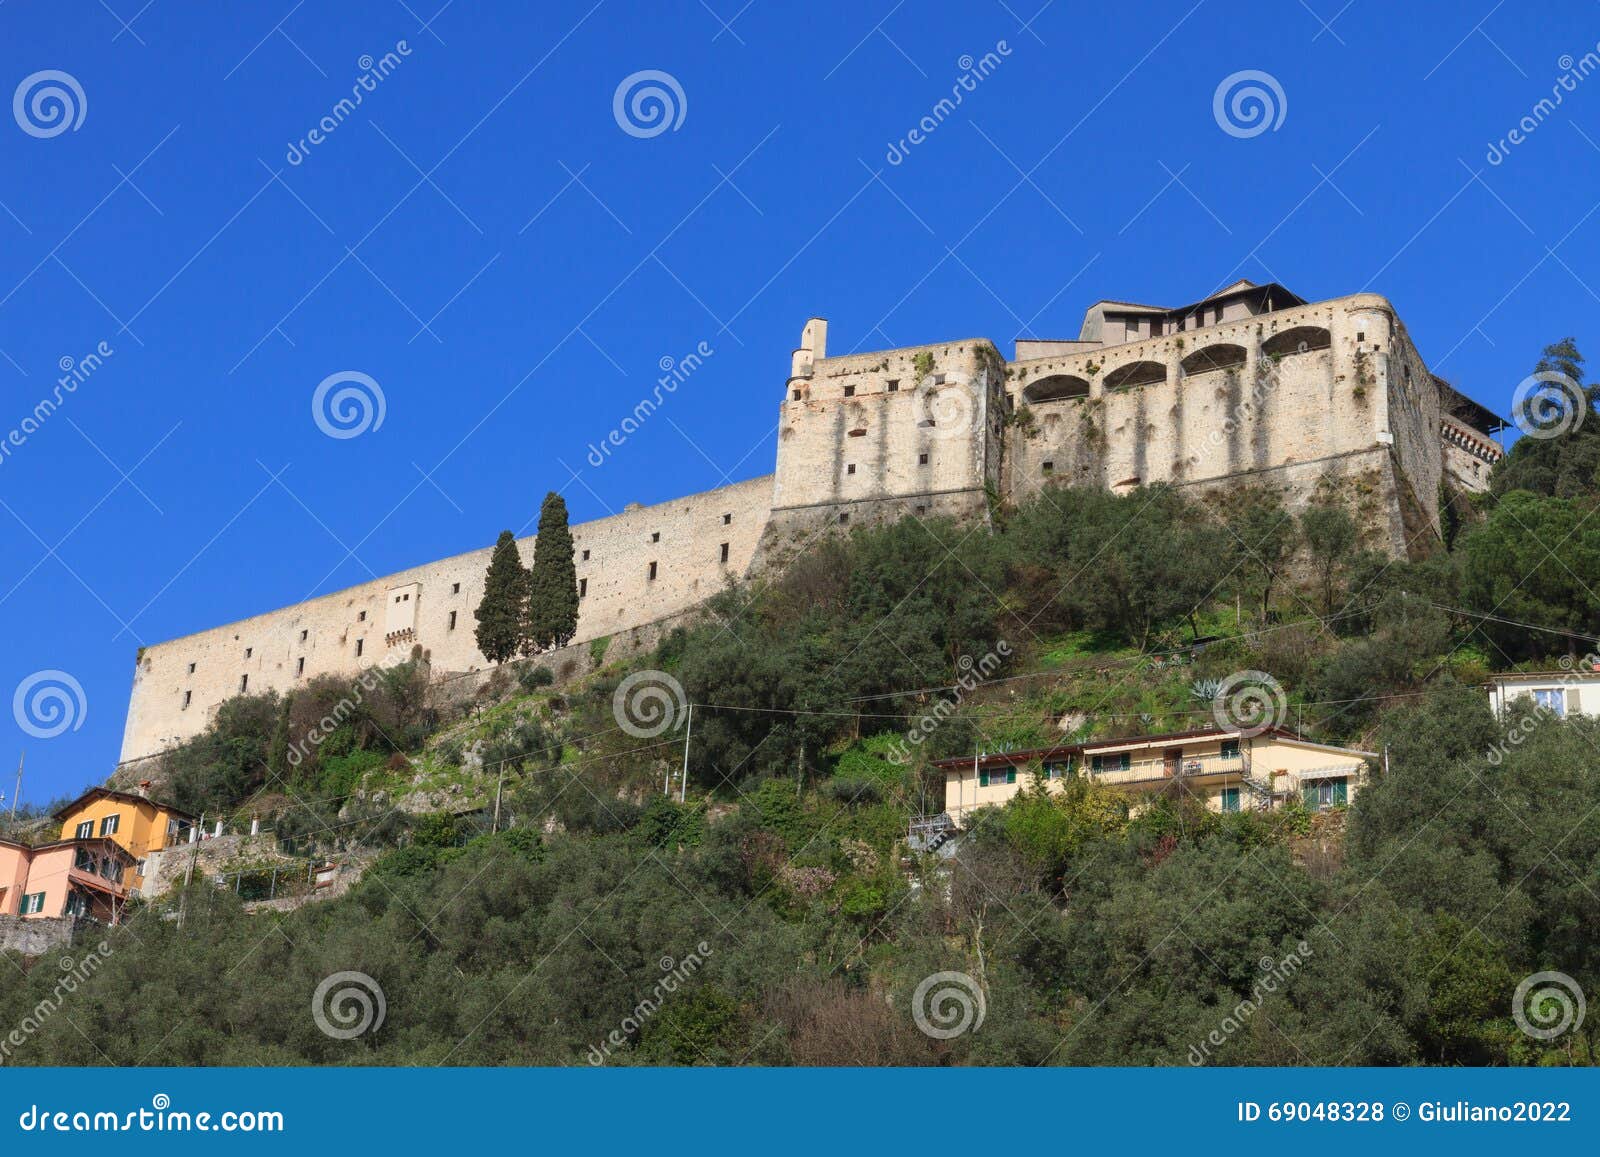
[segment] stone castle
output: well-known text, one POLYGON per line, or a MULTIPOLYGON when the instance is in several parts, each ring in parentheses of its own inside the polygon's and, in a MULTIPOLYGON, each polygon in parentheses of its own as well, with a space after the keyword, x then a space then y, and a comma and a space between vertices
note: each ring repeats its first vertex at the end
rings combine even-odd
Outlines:
MULTIPOLYGON (((1350 502, 1371 545, 1402 556, 1437 538, 1442 496, 1481 489, 1502 449, 1491 437, 1504 423, 1428 370, 1388 300, 1368 293, 1309 303, 1279 285, 1240 281, 1182 309, 1103 300, 1089 308, 1076 340, 1018 340, 1011 361, 987 338, 828 357, 826 320, 807 321, 784 388, 774 474, 573 526, 581 619, 560 675, 598 659, 600 641, 623 642, 610 656, 650 645, 661 628, 739 578, 782 560, 824 530, 925 514, 986 521, 996 501, 1020 502, 1052 482, 1120 489, 1161 482, 1204 490, 1245 483, 1275 487, 1293 507, 1321 495, 1350 502)), ((348 675, 421 648, 439 681, 486 669, 473 635, 490 551, 487 547, 147 648, 139 657, 120 757, 125 765, 201 733, 222 702, 239 693, 287 692, 320 674, 348 675)), ((519 542, 531 563, 532 537, 519 542)))

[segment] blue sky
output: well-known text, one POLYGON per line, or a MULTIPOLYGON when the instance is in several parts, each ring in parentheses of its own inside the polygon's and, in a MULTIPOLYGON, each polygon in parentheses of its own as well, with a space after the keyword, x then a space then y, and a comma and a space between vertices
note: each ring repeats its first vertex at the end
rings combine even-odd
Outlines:
POLYGON ((1308 299, 1372 289, 1392 298, 1433 369, 1501 412, 1543 343, 1570 333, 1590 347, 1600 283, 1600 75, 1574 82, 1553 112, 1533 109, 1600 39, 1600 6, 1591 3, 1149 2, 1123 9, 1031 0, 515 4, 396 0, 335 4, 192 5, 169 0, 13 0, 0 6, 0 89, 25 93, 0 131, 0 442, 54 392, 63 360, 111 351, 46 420, 0 454, 1 699, 40 672, 66 671, 84 690, 64 733, 40 739, 1 713, 0 789, 24 746, 34 802, 101 780, 116 760, 136 648, 528 530, 546 490, 561 489, 578 520, 768 472, 789 354, 808 315, 828 316, 832 353, 962 337, 1075 336, 1084 306, 1101 297, 1183 304, 1236 277, 1281 281, 1308 299), (312 418, 317 384, 344 370, 369 375, 384 395, 383 424, 352 438, 329 438, 312 418), (704 344, 715 352, 655 417, 597 469, 585 458, 674 360, 704 344), (642 70, 669 74, 683 94, 675 129, 623 131, 612 105, 619 83, 642 70), (1224 131, 1213 111, 1219 83, 1246 69, 1268 73, 1283 94, 1273 129, 1224 131), (886 155, 989 52, 997 62, 898 164, 886 155), (83 95, 70 129, 29 105, 49 69, 70 75, 83 95), (387 52, 397 61, 322 141, 288 155, 387 52), (1486 154, 1528 115, 1536 126, 1492 164, 1486 154))

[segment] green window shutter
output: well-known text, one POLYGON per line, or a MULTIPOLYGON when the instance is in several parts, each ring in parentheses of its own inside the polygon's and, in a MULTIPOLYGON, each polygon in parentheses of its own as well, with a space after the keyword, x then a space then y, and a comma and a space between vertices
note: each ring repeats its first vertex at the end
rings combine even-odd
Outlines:
POLYGON ((980 769, 979 774, 979 786, 984 787, 989 786, 989 772, 980 769))
POLYGON ((1303 802, 1308 808, 1315 809, 1318 807, 1318 795, 1317 788, 1312 785, 1303 786, 1303 802))
POLYGON ((1346 780, 1341 779, 1333 781, 1333 803, 1336 805, 1343 805, 1347 804, 1348 798, 1348 785, 1346 780))
POLYGON ((1131 753, 1125 752, 1121 754, 1119 762, 1119 770, 1126 771, 1131 769, 1131 753))
POLYGON ((1006 776, 1006 784, 1014 784, 1016 781, 1016 770, 1013 768, 1007 771, 1006 776))

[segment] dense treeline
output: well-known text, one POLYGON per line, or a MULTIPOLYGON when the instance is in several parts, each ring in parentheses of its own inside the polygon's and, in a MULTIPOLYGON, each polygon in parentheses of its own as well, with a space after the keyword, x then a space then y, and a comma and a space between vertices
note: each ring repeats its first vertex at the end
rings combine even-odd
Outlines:
MULTIPOLYGON (((818 543, 776 579, 731 590, 642 664, 676 678, 695 707, 686 803, 660 793, 685 751, 683 731, 644 741, 617 728, 613 695, 629 667, 556 691, 544 670, 524 664, 471 719, 437 716, 419 660, 356 689, 327 680, 292 698, 237 699, 162 771, 191 809, 277 808, 279 829, 327 846, 361 841, 383 852, 351 895, 284 915, 249 915, 204 879, 111 932, 101 972, 7 1060, 12 1063, 1570 1064, 1595 1060, 1592 1023, 1546 1043, 1518 1029, 1511 998, 1525 976, 1558 969, 1591 994, 1600 982, 1600 723, 1535 713, 1512 729, 1491 716, 1478 683, 1487 671, 1589 651, 1600 624, 1594 593, 1600 421, 1517 443, 1479 502, 1455 496, 1444 542, 1415 562, 1365 551, 1347 494, 1292 512, 1265 489, 1202 501, 1162 487, 1121 495, 1061 488, 997 517, 991 532, 916 518, 818 543), (927 757, 1080 734, 1156 733, 1205 721, 1214 680, 1244 668, 1271 673, 1309 734, 1387 752, 1350 812, 1214 815, 1171 793, 1132 816, 1125 798, 1083 780, 1056 794, 1034 787, 980 818, 947 860, 906 850, 906 819, 942 803, 927 757), (504 788, 504 831, 485 835, 465 817, 398 818, 362 785, 438 765, 504 788), (388 1000, 383 1027, 349 1042, 326 1036, 310 1016, 311 993, 341 970, 368 973, 388 1000), (946 1041, 919 1031, 911 1004, 920 982, 939 972, 964 972, 984 996, 983 1025, 946 1041), (932 714, 939 724, 908 749, 906 728, 932 714)), ((19 1023, 57 984, 52 969, 0 990, 0 1023, 19 1023)), ((1569 341, 1546 354, 1578 381, 1581 359, 1569 341)))
MULTIPOLYGON (((706 825, 666 802, 618 816, 623 830, 572 829, 540 838, 520 829, 457 847, 425 840, 384 862, 349 897, 280 917, 245 916, 230 895, 199 884, 183 901, 186 920, 146 919, 110 934, 111 952, 95 979, 15 1054, 20 1063, 583 1063, 618 1030, 624 1043, 600 1054, 607 1063, 1192 1063, 1279 1064, 1562 1063, 1591 1061, 1595 1039, 1583 1031, 1543 1045, 1516 1030, 1509 999, 1519 978, 1558 967, 1592 992, 1600 977, 1592 871, 1600 850, 1600 727, 1586 720, 1539 728, 1491 767, 1483 752, 1503 740, 1475 692, 1458 689, 1397 712, 1384 728, 1392 763, 1354 809, 1344 867, 1313 873, 1295 865, 1272 819, 1210 816, 1167 803, 1130 822, 1118 803, 1085 786, 1061 802, 1028 795, 978 828, 943 880, 926 864, 911 881, 879 869, 882 895, 860 887, 840 899, 821 886, 830 872, 865 869, 888 847, 871 809, 796 794, 772 779, 733 815, 706 825), (916 1032, 908 1004, 920 979, 946 969, 972 974, 987 996, 983 1027, 945 1043, 916 1032), (310 1017, 310 995, 329 974, 353 969, 374 977, 388 1000, 383 1028, 346 1043, 323 1035, 310 1017), (664 975, 662 957, 683 961, 693 952, 703 963, 652 1014, 639 1009, 664 975)), ((53 967, 0 990, 0 1023, 19 1024, 58 980, 53 967)))

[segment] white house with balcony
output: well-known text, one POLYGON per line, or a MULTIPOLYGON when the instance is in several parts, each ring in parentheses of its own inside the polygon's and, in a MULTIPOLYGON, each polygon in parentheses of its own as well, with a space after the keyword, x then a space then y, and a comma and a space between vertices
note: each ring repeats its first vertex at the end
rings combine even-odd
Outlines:
POLYGON ((1030 776, 1038 776, 1051 790, 1060 790, 1069 778, 1084 777, 1137 796, 1177 789, 1202 801, 1209 810, 1224 813, 1278 808, 1295 799, 1318 811, 1345 806, 1354 800, 1379 754, 1310 741, 1282 728, 1270 728, 1252 736, 1215 727, 1167 734, 1083 742, 1036 749, 977 754, 935 761, 945 778, 945 815, 959 826, 974 809, 1003 804, 1020 792, 1030 776))

